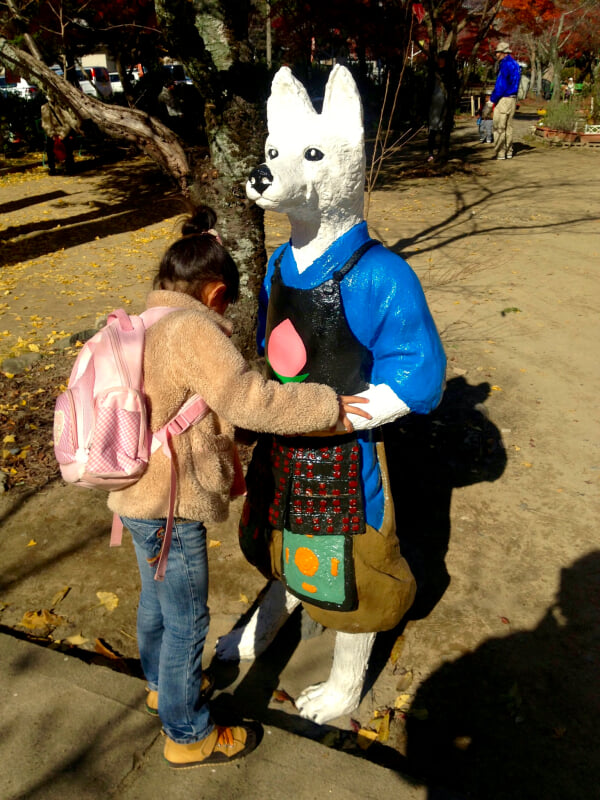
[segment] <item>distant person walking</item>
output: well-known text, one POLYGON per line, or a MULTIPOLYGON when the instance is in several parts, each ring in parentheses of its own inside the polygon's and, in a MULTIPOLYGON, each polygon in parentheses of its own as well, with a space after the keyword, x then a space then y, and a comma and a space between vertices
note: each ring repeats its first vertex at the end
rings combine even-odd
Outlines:
POLYGON ((56 175, 56 160, 63 161, 66 174, 72 174, 74 167, 74 133, 78 127, 79 123, 75 115, 69 110, 48 102, 41 106, 41 123, 46 139, 46 152, 49 174, 56 175))
POLYGON ((520 66, 512 56, 508 42, 500 41, 496 47, 495 56, 498 61, 498 73, 495 85, 490 98, 494 107, 493 126, 494 131, 495 157, 499 160, 513 157, 513 129, 512 122, 515 112, 521 72, 520 66))
POLYGON ((443 79, 443 74, 446 68, 446 52, 440 52, 437 57, 436 68, 434 74, 432 91, 430 100, 428 124, 428 162, 433 162, 436 154, 439 154, 439 149, 447 111, 447 93, 443 79))

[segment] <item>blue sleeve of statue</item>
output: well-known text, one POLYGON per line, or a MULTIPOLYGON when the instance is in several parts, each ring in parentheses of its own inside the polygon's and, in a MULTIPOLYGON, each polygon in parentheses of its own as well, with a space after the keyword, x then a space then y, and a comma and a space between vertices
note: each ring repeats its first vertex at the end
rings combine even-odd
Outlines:
POLYGON ((365 255, 342 283, 342 297, 349 324, 356 337, 373 353, 371 384, 388 384, 413 412, 425 414, 433 410, 440 401, 444 385, 446 360, 440 338, 430 312, 420 283, 414 272, 404 260, 385 248, 375 247, 365 255))

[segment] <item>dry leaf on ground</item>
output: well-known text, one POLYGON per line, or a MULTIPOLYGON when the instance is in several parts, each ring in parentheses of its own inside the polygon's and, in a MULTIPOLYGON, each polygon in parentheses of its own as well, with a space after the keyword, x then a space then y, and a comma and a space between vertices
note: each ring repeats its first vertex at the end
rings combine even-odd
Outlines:
POLYGON ((95 641, 95 652, 108 658, 114 660, 120 660, 124 657, 116 651, 105 641, 103 639, 97 638, 95 641))
POLYGON ((101 606, 102 605, 110 612, 114 611, 118 605, 119 599, 117 595, 111 592, 97 591, 96 595, 100 601, 101 606))
POLYGON ((413 674, 412 670, 405 670, 399 677, 396 686, 396 690, 400 692, 404 691, 412 685, 413 681, 413 674))
POLYGON ((272 700, 279 703, 290 702, 295 708, 295 702, 293 697, 288 694, 285 690, 281 689, 277 689, 273 691, 272 700))
POLYGON ((38 630, 43 628, 60 626, 66 619, 47 609, 41 609, 43 610, 31 611, 25 613, 19 625, 31 630, 38 630))
POLYGON ((376 731, 369 730, 362 727, 358 732, 357 737, 357 743, 359 747, 364 750, 368 749, 377 739, 378 735, 376 731))
POLYGON ((401 655, 404 647, 404 640, 403 636, 399 636, 396 640, 392 648, 390 655, 390 661, 394 664, 397 662, 401 655))
POLYGON ((51 604, 52 609, 61 602, 66 596, 70 591, 71 586, 65 586, 55 594, 53 598, 51 604))
POLYGON ((81 634, 77 634, 65 638, 63 641, 73 646, 81 646, 89 641, 81 634))

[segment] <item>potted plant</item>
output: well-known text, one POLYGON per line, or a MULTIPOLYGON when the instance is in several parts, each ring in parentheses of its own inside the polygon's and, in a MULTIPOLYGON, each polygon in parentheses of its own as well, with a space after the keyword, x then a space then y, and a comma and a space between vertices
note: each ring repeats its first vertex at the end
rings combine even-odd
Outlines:
POLYGON ((565 102, 557 100, 550 103, 547 108, 545 117, 542 125, 538 125, 536 133, 546 139, 552 141, 559 142, 572 143, 578 141, 579 135, 577 131, 577 127, 580 116, 578 113, 578 105, 574 102, 565 102))

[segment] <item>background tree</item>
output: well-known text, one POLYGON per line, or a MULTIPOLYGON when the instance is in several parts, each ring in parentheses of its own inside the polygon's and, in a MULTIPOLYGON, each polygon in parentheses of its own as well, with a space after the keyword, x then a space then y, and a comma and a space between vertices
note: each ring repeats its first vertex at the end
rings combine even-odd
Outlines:
POLYGON ((447 96, 447 110, 445 119, 439 156, 442 161, 448 158, 451 132, 454 124, 454 116, 459 106, 461 95, 467 82, 482 43, 488 38, 503 0, 423 0, 423 5, 426 12, 423 22, 423 30, 416 33, 427 52, 430 76, 433 78, 438 55, 443 50, 446 54, 446 66, 441 76, 447 96))
POLYGON ((410 26, 413 4, 404 0, 271 0, 271 13, 277 53, 281 60, 294 64, 303 78, 309 81, 319 62, 350 62, 359 84, 371 76, 382 82, 381 73, 389 69, 399 69, 403 61, 403 54, 410 41, 410 26))
POLYGON ((550 68, 545 74, 552 75, 555 97, 560 97, 560 84, 565 60, 577 58, 585 65, 584 73, 591 74, 594 63, 600 54, 600 6, 596 0, 504 0, 499 22, 502 30, 511 38, 511 42, 526 53, 531 66, 531 84, 538 94, 542 94, 542 77, 545 71, 550 68))
MULTIPOLYGON (((266 90, 266 73, 254 58, 249 33, 256 11, 251 2, 219 0, 156 0, 156 29, 149 25, 151 40, 183 64, 200 92, 211 165, 207 168, 206 153, 182 141, 169 127, 140 109, 107 104, 88 96, 47 67, 60 55, 68 67, 81 49, 104 42, 112 42, 113 48, 122 47, 117 36, 139 32, 138 23, 131 20, 132 9, 117 1, 94 10, 85 2, 70 0, 2 0, 0 7, 0 62, 39 86, 51 100, 72 109, 82 123, 91 122, 109 136, 130 141, 153 158, 174 180, 184 197, 210 204, 217 210, 222 235, 241 271, 241 298, 233 312, 240 341, 250 349, 255 316, 255 298, 265 265, 264 238, 261 211, 246 200, 244 186, 250 170, 263 160, 264 123, 262 115, 266 90)), ((150 12, 144 2, 136 8, 150 12)))

